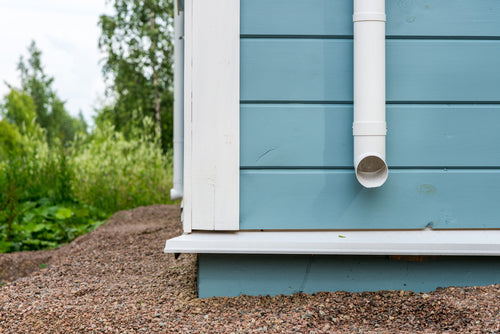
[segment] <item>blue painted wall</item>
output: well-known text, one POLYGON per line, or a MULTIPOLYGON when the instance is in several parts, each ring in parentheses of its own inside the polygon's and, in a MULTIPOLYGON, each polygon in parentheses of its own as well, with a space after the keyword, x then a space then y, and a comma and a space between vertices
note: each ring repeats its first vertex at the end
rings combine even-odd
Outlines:
POLYGON ((388 182, 380 189, 362 189, 352 173, 352 0, 241 0, 241 182, 240 229, 396 229, 433 227, 438 228, 500 228, 498 205, 500 201, 500 6, 499 0, 455 0, 452 5, 446 0, 387 1, 387 159, 390 169, 388 182))
POLYGON ((406 258, 399 259, 387 256, 319 256, 297 255, 238 255, 216 254, 200 254, 198 272, 199 276, 198 285, 199 297, 251 295, 268 295, 291 294, 300 292, 311 293, 322 291, 345 291, 354 292, 388 290, 411 290, 415 292, 425 292, 432 291, 439 287, 452 286, 468 286, 498 284, 500 280, 500 257, 425 257, 418 261, 406 258))

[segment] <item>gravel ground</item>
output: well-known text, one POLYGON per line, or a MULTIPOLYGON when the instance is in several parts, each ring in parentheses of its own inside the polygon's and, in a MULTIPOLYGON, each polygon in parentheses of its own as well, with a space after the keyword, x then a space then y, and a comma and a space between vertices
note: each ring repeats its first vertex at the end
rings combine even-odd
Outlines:
POLYGON ((196 299, 196 255, 184 254, 178 260, 162 252, 165 240, 181 233, 178 206, 152 206, 116 213, 108 223, 56 251, 0 255, 0 280, 8 281, 39 267, 40 263, 49 264, 47 268, 34 270, 29 276, 5 283, 0 289, 0 333, 88 333, 180 332, 185 333, 248 333, 259 332, 282 333, 313 333, 354 332, 361 333, 430 332, 500 333, 500 285, 468 288, 448 288, 425 294, 399 291, 385 291, 369 293, 338 293, 296 294, 291 296, 218 298, 196 299))

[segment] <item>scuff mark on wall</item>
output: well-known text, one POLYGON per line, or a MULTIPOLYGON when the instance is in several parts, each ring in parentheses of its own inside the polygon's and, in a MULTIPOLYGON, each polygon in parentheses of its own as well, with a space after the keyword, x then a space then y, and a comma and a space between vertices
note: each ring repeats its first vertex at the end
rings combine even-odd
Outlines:
POLYGON ((314 257, 314 255, 311 255, 307 263, 304 275, 304 277, 301 284, 299 288, 299 292, 303 292, 307 281, 309 277, 309 272, 310 274, 311 267, 314 257))
POLYGON ((260 161, 260 160, 271 152, 277 149, 275 147, 271 147, 271 148, 267 150, 259 156, 256 160, 256 162, 260 161))
POLYGON ((437 188, 433 185, 429 184, 421 184, 418 188, 419 193, 423 194, 427 194, 431 195, 436 193, 437 192, 437 188))

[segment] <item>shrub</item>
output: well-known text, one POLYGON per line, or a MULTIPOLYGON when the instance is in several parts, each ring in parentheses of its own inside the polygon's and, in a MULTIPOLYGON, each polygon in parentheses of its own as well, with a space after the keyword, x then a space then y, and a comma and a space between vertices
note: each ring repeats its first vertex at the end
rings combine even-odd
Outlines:
MULTIPOLYGON (((126 140, 120 132, 116 132, 112 126, 108 124, 95 130, 94 137, 84 145, 75 144, 72 162, 72 168, 74 175, 72 187, 76 197, 81 201, 109 212, 115 212, 140 206, 170 202, 169 197, 169 191, 172 181, 171 152, 163 153, 158 141, 150 136, 146 131, 136 130, 135 139, 126 140)), ((149 119, 144 119, 143 124, 144 128, 148 128, 153 122, 149 119)))

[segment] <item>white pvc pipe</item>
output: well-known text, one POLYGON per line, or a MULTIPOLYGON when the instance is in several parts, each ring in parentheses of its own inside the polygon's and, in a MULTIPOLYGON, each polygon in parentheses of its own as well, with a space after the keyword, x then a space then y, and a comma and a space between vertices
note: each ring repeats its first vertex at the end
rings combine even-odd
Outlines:
POLYGON ((184 151, 184 105, 183 101, 184 93, 184 15, 183 6, 179 7, 179 0, 174 0, 174 117, 173 150, 173 187, 170 192, 170 196, 172 200, 177 200, 183 198, 183 173, 184 151))
POLYGON ((354 147, 354 164, 357 180, 366 188, 378 187, 384 184, 388 176, 388 168, 385 158, 385 138, 387 129, 385 115, 385 0, 354 0, 354 13, 353 17, 354 27, 354 121, 353 125, 354 147))

